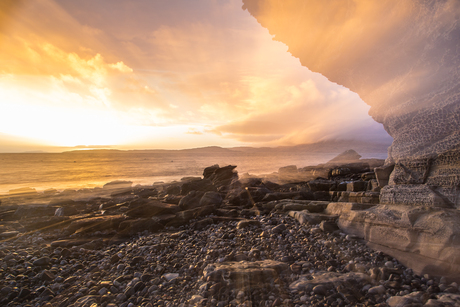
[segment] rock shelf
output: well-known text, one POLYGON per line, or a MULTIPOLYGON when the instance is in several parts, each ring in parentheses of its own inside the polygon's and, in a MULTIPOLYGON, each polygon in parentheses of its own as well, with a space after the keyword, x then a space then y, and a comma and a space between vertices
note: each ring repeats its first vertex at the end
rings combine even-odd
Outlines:
MULTIPOLYGON (((393 306, 458 306, 460 302, 459 287, 453 274, 444 276, 413 270, 405 266, 397 245, 403 241, 394 240, 393 245, 377 235, 383 220, 394 226, 397 219, 382 219, 390 210, 382 210, 382 206, 371 203, 333 202, 333 196, 345 180, 347 188, 354 189, 353 178, 372 190, 373 176, 366 167, 363 173, 351 173, 350 168, 334 166, 333 170, 346 169, 342 178, 335 171, 334 176, 302 182, 274 183, 258 178, 239 178, 234 166, 220 167, 216 165, 205 169, 203 178, 187 178, 182 181, 159 185, 131 187, 129 182, 116 182, 94 190, 90 198, 87 192, 55 192, 49 204, 20 205, 11 203, 21 198, 9 199, 0 208, 0 306, 90 307, 95 306, 111 307, 156 306, 393 306), (394 253, 403 263, 393 258, 394 253)), ((412 226, 424 221, 424 211, 407 214, 407 220, 412 226)), ((424 242, 413 238, 409 245, 414 246, 413 242, 424 242)), ((416 255, 413 248, 409 254, 416 255)), ((447 237, 441 233, 438 238, 447 237)))

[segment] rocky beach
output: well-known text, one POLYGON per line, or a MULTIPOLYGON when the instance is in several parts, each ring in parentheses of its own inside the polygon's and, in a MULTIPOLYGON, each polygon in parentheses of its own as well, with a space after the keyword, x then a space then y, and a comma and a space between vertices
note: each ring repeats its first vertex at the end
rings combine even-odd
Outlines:
POLYGON ((0 306, 44 307, 263 306, 389 306, 460 306, 460 0, 314 1, 296 0, 174 1, 5 1, 0 1, 1 26, 0 125, 0 306))
POLYGON ((187 177, 178 182, 134 186, 128 181, 116 181, 94 189, 35 192, 31 189, 15 190, 0 200, 0 306, 124 306, 456 306, 460 306, 460 295, 457 276, 413 266, 396 248, 382 239, 385 235, 384 227, 366 226, 373 220, 365 217, 386 209, 378 204, 381 186, 385 184, 383 160, 362 158, 351 149, 325 164, 301 168, 288 166, 269 176, 257 178, 247 175, 238 175, 236 166, 212 166, 205 168, 202 177, 187 177), (373 231, 381 232, 379 241, 368 235, 373 231), (367 229, 363 235, 356 225, 365 225, 367 229))

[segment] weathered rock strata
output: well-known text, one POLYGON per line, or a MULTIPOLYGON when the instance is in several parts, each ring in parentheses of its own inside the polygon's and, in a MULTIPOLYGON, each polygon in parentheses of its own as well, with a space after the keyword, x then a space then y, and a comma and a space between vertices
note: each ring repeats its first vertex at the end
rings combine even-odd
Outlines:
POLYGON ((370 246, 383 251, 393 256, 420 274, 437 274, 447 276, 458 280, 460 276, 460 243, 458 239, 460 235, 460 214, 458 210, 423 207, 395 206, 381 205, 365 210, 356 210, 336 203, 331 205, 330 211, 340 215, 338 222, 339 227, 348 233, 356 235, 366 240, 370 246))
POLYGON ((383 202, 403 204, 418 202, 438 207, 439 200, 430 201, 433 191, 443 199, 443 206, 459 207, 460 179, 460 85, 458 76, 460 72, 459 34, 460 30, 460 4, 456 1, 401 1, 395 0, 380 2, 353 1, 345 4, 334 0, 316 1, 289 0, 280 2, 271 0, 244 0, 243 8, 248 10, 262 26, 266 27, 275 39, 286 44, 291 54, 300 59, 302 65, 325 76, 331 81, 347 87, 358 94, 371 108, 369 112, 376 121, 382 123, 385 129, 394 138, 386 164, 395 169, 389 178, 381 175, 380 182, 389 180, 389 186, 382 191, 383 202), (405 194, 413 184, 428 186, 413 192, 409 200, 405 194))

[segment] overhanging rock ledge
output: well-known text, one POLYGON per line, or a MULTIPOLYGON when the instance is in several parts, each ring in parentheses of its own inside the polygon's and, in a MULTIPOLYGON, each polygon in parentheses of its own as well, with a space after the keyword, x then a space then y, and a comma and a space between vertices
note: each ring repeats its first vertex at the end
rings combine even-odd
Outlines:
MULTIPOLYGON (((389 253, 401 258, 404 252, 415 257, 418 253, 425 254, 424 271, 431 260, 431 271, 449 268, 452 274, 460 275, 458 264, 446 266, 447 257, 460 246, 459 238, 460 179, 460 1, 397 1, 342 1, 330 0, 314 1, 292 0, 243 0, 243 7, 279 41, 287 45, 291 54, 300 59, 302 65, 325 76, 331 81, 344 86, 357 93, 371 108, 369 113, 377 122, 381 123, 394 140, 388 151, 388 157, 383 168, 375 170, 381 187, 380 206, 341 217, 341 228, 358 233, 376 247, 389 249, 389 253), (408 217, 406 224, 397 219, 388 219, 384 216, 389 213, 408 217), (395 248, 395 242, 405 242, 404 248, 395 248), (441 237, 447 241, 433 242, 441 237), (425 242, 423 247, 418 242, 425 242), (412 211, 416 207, 416 214, 412 211)), ((450 258, 452 264, 457 262, 454 258, 450 258)), ((413 261, 412 266, 418 265, 413 261)))

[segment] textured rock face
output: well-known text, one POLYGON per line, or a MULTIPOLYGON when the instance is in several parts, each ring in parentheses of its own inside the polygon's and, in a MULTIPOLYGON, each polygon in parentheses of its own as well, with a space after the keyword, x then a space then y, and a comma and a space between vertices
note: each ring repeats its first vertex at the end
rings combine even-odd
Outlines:
POLYGON ((453 0, 431 1, 427 0, 351 1, 328 0, 320 1, 286 0, 244 0, 243 8, 248 10, 262 26, 266 27, 276 40, 283 42, 289 47, 289 52, 299 59, 304 66, 327 77, 331 81, 345 86, 358 94, 371 107, 370 114, 375 120, 383 124, 387 132, 394 138, 386 164, 395 166, 389 180, 389 185, 382 190, 382 203, 407 203, 408 198, 403 194, 414 185, 424 185, 428 187, 412 192, 411 202, 421 201, 435 207, 442 200, 443 206, 458 207, 460 176, 460 28, 460 2, 453 0), (427 199, 435 199, 431 204, 427 199))
POLYGON ((460 232, 460 226, 458 222, 460 218, 459 210, 438 208, 416 207, 404 205, 395 206, 379 205, 366 210, 362 210, 337 203, 332 203, 327 207, 327 212, 340 215, 338 222, 339 227, 348 233, 356 235, 366 240, 369 246, 393 256, 406 265, 410 267, 418 274, 428 274, 436 276, 445 276, 460 281, 460 246, 459 242, 460 232))

